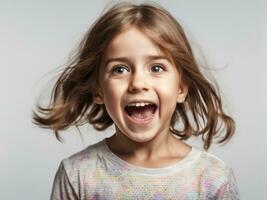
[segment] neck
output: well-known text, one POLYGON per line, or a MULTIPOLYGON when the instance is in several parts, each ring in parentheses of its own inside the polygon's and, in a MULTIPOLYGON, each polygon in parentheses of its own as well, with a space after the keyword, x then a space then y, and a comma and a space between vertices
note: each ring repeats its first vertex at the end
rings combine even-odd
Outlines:
POLYGON ((173 135, 171 131, 168 130, 159 134, 158 134, 150 140, 145 142, 137 142, 129 138, 125 135, 124 134, 117 131, 116 132, 113 136, 107 139, 110 149, 116 154, 125 157, 131 157, 141 161, 155 160, 161 157, 169 156, 173 154, 177 148, 177 143, 178 139, 173 135))

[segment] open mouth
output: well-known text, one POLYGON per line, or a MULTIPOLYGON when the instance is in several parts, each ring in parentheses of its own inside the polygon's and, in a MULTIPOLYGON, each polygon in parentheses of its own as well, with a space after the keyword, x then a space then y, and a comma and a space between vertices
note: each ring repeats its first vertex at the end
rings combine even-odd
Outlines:
POLYGON ((134 105, 126 106, 124 109, 129 116, 136 119, 145 119, 153 117, 154 114, 157 109, 157 105, 155 104, 147 104, 149 105, 136 106, 134 105))

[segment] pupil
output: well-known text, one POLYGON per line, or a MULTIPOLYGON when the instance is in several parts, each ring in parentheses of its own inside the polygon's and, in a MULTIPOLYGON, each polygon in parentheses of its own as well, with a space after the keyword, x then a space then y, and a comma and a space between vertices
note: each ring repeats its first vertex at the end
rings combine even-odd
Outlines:
POLYGON ((116 70, 119 72, 123 72, 124 69, 121 67, 120 67, 116 70))
POLYGON ((159 71, 159 66, 154 66, 153 70, 154 69, 153 71, 159 71))

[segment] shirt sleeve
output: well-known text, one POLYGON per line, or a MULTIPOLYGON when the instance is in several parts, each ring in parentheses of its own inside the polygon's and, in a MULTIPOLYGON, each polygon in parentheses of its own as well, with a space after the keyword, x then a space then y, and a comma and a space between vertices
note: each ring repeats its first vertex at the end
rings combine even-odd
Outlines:
POLYGON ((62 161, 57 171, 54 179, 53 186, 50 198, 50 200, 77 200, 79 199, 72 186, 69 179, 64 167, 63 163, 62 161))
POLYGON ((237 185, 236 178, 235 178, 233 170, 230 167, 227 177, 227 182, 222 185, 218 190, 215 196, 216 196, 216 199, 221 200, 239 200, 240 198, 240 196, 237 185))
POLYGON ((202 176, 201 181, 201 192, 200 199, 217 200, 239 200, 240 198, 236 181, 233 171, 231 168, 224 166, 226 167, 220 168, 209 168, 205 170, 202 176))

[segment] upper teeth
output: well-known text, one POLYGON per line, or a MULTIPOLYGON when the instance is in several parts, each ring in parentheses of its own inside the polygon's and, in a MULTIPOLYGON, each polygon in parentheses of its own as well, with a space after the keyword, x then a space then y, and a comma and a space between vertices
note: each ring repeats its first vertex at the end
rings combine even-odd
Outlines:
POLYGON ((138 107, 143 106, 149 105, 152 103, 146 103, 143 102, 139 103, 132 103, 127 106, 136 106, 138 107))

